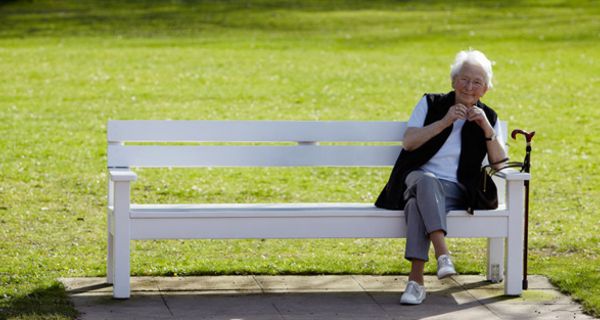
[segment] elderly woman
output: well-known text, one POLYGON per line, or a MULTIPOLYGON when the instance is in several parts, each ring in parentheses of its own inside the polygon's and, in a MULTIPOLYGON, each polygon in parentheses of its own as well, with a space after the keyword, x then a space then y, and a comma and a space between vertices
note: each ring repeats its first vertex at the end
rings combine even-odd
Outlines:
POLYGON ((376 201, 377 207, 395 210, 404 210, 407 224, 407 236, 405 258, 412 263, 407 286, 401 298, 402 304, 420 304, 426 297, 423 281, 424 266, 428 259, 429 247, 433 243, 438 266, 437 275, 440 279, 456 274, 445 240, 446 233, 446 215, 451 210, 463 210, 484 209, 477 198, 480 193, 480 169, 485 156, 497 168, 507 159, 501 138, 501 130, 496 112, 479 100, 492 86, 492 64, 483 53, 475 50, 458 52, 450 73, 453 91, 445 94, 425 94, 413 110, 404 137, 403 147, 387 184, 376 201))

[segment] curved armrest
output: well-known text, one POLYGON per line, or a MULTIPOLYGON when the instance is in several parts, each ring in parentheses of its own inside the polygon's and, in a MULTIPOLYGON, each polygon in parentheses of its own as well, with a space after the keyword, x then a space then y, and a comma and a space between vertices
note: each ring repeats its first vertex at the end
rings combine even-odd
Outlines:
POLYGON ((137 180, 137 174, 134 172, 128 169, 109 169, 109 176, 111 181, 133 181, 137 180))
POLYGON ((528 173, 521 172, 515 169, 509 168, 504 170, 503 170, 496 173, 495 175, 508 181, 523 181, 530 180, 532 176, 528 173))

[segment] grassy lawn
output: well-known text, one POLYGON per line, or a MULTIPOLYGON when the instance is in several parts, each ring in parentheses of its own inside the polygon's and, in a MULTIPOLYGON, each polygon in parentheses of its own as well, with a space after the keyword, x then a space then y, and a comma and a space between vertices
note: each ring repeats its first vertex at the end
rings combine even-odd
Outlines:
MULTIPOLYGON (((72 318, 76 316, 57 277, 105 276, 106 123, 108 119, 175 119, 406 120, 422 93, 450 91, 449 66, 457 51, 471 47, 482 50, 495 62, 495 87, 484 98, 512 127, 535 130, 530 233, 530 273, 547 275, 554 284, 580 302, 588 313, 600 317, 600 107, 600 6, 597 1, 507 1, 496 3, 425 1, 164 1, 0 1, 0 224, 0 319, 72 318)), ((133 243, 131 268, 134 275, 263 274, 407 274, 409 265, 402 257, 405 240, 391 239, 337 240, 150 241, 133 243)), ((373 201, 388 177, 390 168, 355 169, 304 168, 300 169, 246 169, 140 170, 133 197, 136 202, 168 202, 373 201)), ((477 274, 485 270, 484 240, 449 240, 459 272, 477 274)), ((513 160, 523 158, 524 142, 509 141, 513 160)), ((429 263, 426 270, 432 273, 436 267, 429 263)))

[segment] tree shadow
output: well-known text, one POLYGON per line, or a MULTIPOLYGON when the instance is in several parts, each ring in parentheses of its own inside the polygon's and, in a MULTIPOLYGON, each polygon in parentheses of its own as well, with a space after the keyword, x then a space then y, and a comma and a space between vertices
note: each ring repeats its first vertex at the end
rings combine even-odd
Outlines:
MULTIPOLYGON (((340 37, 347 42, 375 44, 381 42, 451 35, 458 31, 468 36, 469 32, 505 27, 512 22, 511 30, 525 29, 533 24, 538 28, 530 35, 537 40, 538 36, 535 31, 548 25, 562 26, 572 24, 572 18, 568 12, 536 16, 534 20, 520 15, 525 5, 519 0, 495 2, 461 0, 452 2, 438 1, 394 1, 390 0, 370 1, 347 0, 333 1, 288 1, 276 0, 230 1, 186 0, 165 2, 143 0, 67 2, 50 5, 14 0, 4 0, 0 14, 0 37, 92 36, 153 37, 188 37, 231 36, 232 32, 239 36, 255 33, 269 34, 280 33, 299 37, 297 33, 326 34, 340 37), (474 8, 482 16, 476 19, 469 18, 474 8), (415 20, 424 26, 422 30, 414 30, 415 20), (409 21, 398 18, 397 13, 406 13, 409 21), (383 30, 370 30, 377 25, 383 30)), ((582 27, 569 36, 573 38, 596 38, 597 34, 582 27)), ((585 26, 594 22, 586 20, 577 22, 585 26)), ((547 40, 553 38, 548 34, 547 40)))
POLYGON ((56 282, 49 286, 37 288, 30 292, 24 295, 12 297, 8 302, 7 306, 0 315, 0 320, 4 315, 7 318, 15 317, 22 318, 27 318, 27 317, 48 319, 53 318, 75 318, 78 314, 68 296, 63 284, 56 282))

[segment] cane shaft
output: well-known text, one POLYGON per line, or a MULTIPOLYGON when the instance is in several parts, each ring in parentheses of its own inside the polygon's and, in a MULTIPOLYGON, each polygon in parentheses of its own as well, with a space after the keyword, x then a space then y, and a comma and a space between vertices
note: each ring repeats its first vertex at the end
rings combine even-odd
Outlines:
POLYGON ((525 200, 524 235, 523 263, 523 279, 522 286, 523 290, 528 290, 528 282, 527 278, 528 274, 527 270, 528 266, 528 235, 529 213, 529 182, 527 179, 524 183, 525 187, 525 200))

